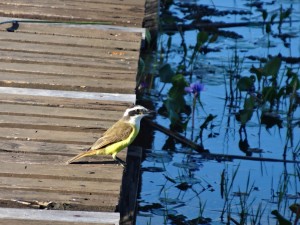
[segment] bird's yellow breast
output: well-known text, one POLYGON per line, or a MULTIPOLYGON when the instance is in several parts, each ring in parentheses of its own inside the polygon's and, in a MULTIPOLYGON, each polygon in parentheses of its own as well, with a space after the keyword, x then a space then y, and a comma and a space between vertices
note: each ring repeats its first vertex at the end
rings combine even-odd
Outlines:
POLYGON ((129 125, 132 127, 132 131, 129 136, 125 139, 121 141, 115 143, 106 147, 105 148, 105 154, 109 155, 107 154, 115 155, 122 150, 132 143, 133 141, 136 137, 139 131, 139 129, 135 126, 131 124, 129 125))

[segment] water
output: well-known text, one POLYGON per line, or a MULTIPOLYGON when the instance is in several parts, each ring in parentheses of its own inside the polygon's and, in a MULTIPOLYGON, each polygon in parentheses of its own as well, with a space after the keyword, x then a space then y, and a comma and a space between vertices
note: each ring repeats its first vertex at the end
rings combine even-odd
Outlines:
MULTIPOLYGON (((142 165, 143 169, 137 224, 197 224, 195 219, 201 220, 205 224, 223 224, 231 219, 241 223, 243 211, 247 217, 243 224, 270 224, 276 224, 276 218, 270 213, 276 209, 286 218, 294 222, 295 216, 288 207, 292 204, 300 202, 300 166, 296 163, 270 162, 258 160, 253 161, 236 159, 228 161, 217 158, 208 159, 178 142, 174 142, 165 134, 155 130, 152 149, 147 150, 145 159, 142 165)), ((285 10, 292 6, 293 10, 291 15, 285 20, 289 22, 282 25, 280 32, 291 36, 283 40, 277 37, 279 33, 278 25, 272 25, 272 35, 268 35, 264 26, 245 26, 220 29, 227 32, 231 31, 244 37, 236 39, 220 35, 216 41, 205 46, 215 50, 204 54, 199 54, 191 66, 186 69, 185 80, 190 83, 199 80, 206 86, 200 97, 203 107, 197 104, 195 115, 195 126, 192 130, 192 119, 189 120, 186 131, 181 133, 187 138, 195 140, 200 131, 200 126, 209 114, 217 116, 203 132, 203 147, 212 153, 259 157, 282 160, 285 146, 287 150, 286 159, 293 160, 299 160, 300 144, 300 130, 297 124, 300 120, 300 109, 299 105, 294 113, 292 122, 293 126, 292 133, 288 133, 287 107, 289 103, 288 98, 282 100, 276 113, 282 120, 282 127, 275 125, 268 129, 260 123, 261 109, 255 110, 251 118, 245 125, 245 129, 240 132, 241 124, 236 120, 236 116, 243 107, 247 93, 243 93, 242 98, 231 101, 225 99, 225 93, 229 91, 229 78, 228 71, 236 67, 242 77, 251 75, 250 68, 253 66, 258 67, 262 65, 256 58, 280 55, 287 59, 297 59, 297 63, 290 64, 288 60, 283 60, 278 76, 283 78, 288 66, 299 75, 300 41, 299 37, 300 23, 300 1, 287 1, 265 2, 261 5, 268 13, 267 22, 274 13, 280 14, 280 7, 285 10), (288 137, 293 137, 293 144, 286 141, 288 137), (235 56, 239 65, 234 64, 235 56)), ((217 22, 235 23, 246 22, 262 22, 262 14, 255 5, 250 6, 251 1, 198 1, 177 1, 165 12, 170 12, 180 18, 186 18, 183 23, 188 24, 193 20, 185 17, 191 15, 191 10, 185 12, 183 4, 189 3, 189 10, 195 5, 209 6, 209 9, 217 9, 226 15, 211 14, 201 18, 217 22), (247 13, 232 13, 234 11, 247 13)), ((172 36, 171 48, 167 52, 168 46, 169 34, 161 33, 158 40, 158 49, 154 54, 153 68, 151 72, 156 73, 162 58, 164 63, 169 63, 175 71, 183 59, 190 60, 196 41, 198 30, 185 31, 181 36, 177 31, 172 36), (188 49, 188 55, 184 58, 183 39, 188 49), (165 52, 160 52, 163 47, 165 52)), ((162 83, 156 75, 150 94, 145 92, 144 98, 150 99, 159 112, 172 85, 162 83)), ((170 127, 170 120, 164 115, 158 113, 155 122, 166 127, 170 127)), ((191 107, 194 96, 186 94, 184 99, 191 107)))

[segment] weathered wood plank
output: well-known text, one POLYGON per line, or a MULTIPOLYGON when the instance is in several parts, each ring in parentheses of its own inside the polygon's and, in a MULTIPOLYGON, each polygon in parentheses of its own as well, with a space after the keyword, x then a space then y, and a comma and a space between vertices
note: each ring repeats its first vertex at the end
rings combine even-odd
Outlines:
POLYGON ((139 41, 135 42, 130 42, 121 40, 115 41, 117 40, 109 40, 97 38, 75 37, 70 36, 69 35, 67 39, 65 36, 41 34, 38 35, 33 33, 32 34, 28 33, 14 32, 8 32, 4 32, 0 32, 0 40, 9 42, 13 43, 15 42, 43 44, 59 46, 68 46, 87 47, 97 49, 113 49, 133 51, 139 51, 139 41))
POLYGON ((121 49, 111 48, 108 45, 106 49, 98 50, 100 51, 95 51, 95 49, 87 47, 67 46, 60 46, 58 47, 54 45, 46 45, 42 43, 26 43, 26 44, 19 42, 13 42, 0 40, 0 50, 4 51, 21 52, 25 52, 38 54, 59 55, 63 56, 82 57, 86 57, 96 59, 94 60, 101 59, 117 59, 126 61, 131 59, 136 61, 138 58, 138 51, 125 51, 121 49))
MULTIPOLYGON (((0 68, 0 119, 0 218, 9 223, 24 224, 34 224, 45 220, 58 225, 78 223, 86 224, 93 223, 102 224, 102 220, 90 221, 94 215, 72 214, 70 221, 64 210, 61 215, 55 214, 48 215, 41 211, 41 217, 31 216, 38 211, 15 212, 13 208, 2 212, 1 207, 39 207, 34 205, 26 206, 26 203, 39 201, 52 202, 55 206, 49 209, 74 210, 115 211, 118 203, 123 169, 109 155, 83 159, 71 165, 65 165, 66 161, 88 147, 109 127, 122 116, 124 110, 135 101, 134 93, 140 46, 143 30, 127 30, 117 27, 65 24, 39 24, 20 22, 19 27, 15 32, 5 32, 11 23, 0 26, 0 68), (89 221, 81 221, 77 218, 89 218, 89 221)), ((144 13, 144 1, 123 0, 54 0, 50 3, 44 0, 9 0, 0 3, 0 15, 25 19, 41 19, 63 21, 106 21, 110 24, 122 26, 141 26, 144 13)), ((127 155, 127 148, 118 154, 124 161, 127 155)), ((117 214, 115 224, 119 224, 119 214, 117 214)))
POLYGON ((85 194, 83 193, 66 193, 50 192, 44 191, 28 190, 0 189, 0 207, 27 208, 35 208, 33 209, 45 208, 59 210, 74 210, 95 211, 99 211, 114 212, 117 204, 118 195, 113 195, 103 194, 94 195, 90 193, 85 194), (52 202, 52 205, 43 204, 37 204, 40 203, 48 203, 52 202))
POLYGON ((20 95, 18 94, 25 96, 27 95, 32 96, 53 97, 61 98, 82 99, 86 99, 106 101, 117 101, 121 102, 134 103, 135 101, 135 94, 109 93, 87 92, 67 91, 40 89, 25 88, 5 87, 0 87, 0 93, 2 94, 15 95, 20 95))
POLYGON ((39 117, 64 118, 69 119, 86 120, 94 121, 107 121, 116 122, 116 120, 122 116, 122 111, 118 111, 107 109, 102 110, 101 108, 96 110, 86 109, 78 109, 74 110, 73 108, 44 106, 27 105, 13 104, 8 104, 2 103, 0 106, 0 115, 8 115, 31 116, 39 117))
POLYGON ((27 209, 20 209, 0 208, 0 216, 1 220, 4 219, 14 219, 25 220, 46 221, 73 222, 82 223, 113 224, 118 224, 119 219, 119 215, 116 213, 91 212, 75 211, 51 211, 27 209))
MULTIPOLYGON (((9 4, 0 3, 0 15, 3 16, 15 17, 24 18, 30 18, 46 20, 75 21, 95 21, 108 22, 115 25, 132 26, 142 26, 142 19, 144 12, 144 7, 140 7, 134 6, 135 7, 121 5, 99 4, 98 3, 94 9, 87 9, 84 7, 76 7, 71 9, 58 7, 45 7, 41 6, 39 7, 32 5, 23 5, 13 4, 7 5, 9 4)), ((82 5, 86 5, 85 1, 82 5)))
MULTIPOLYGON (((53 3, 54 5, 58 4, 62 4, 67 2, 71 3, 75 3, 75 2, 81 6, 82 8, 82 4, 85 3, 94 3, 96 2, 100 4, 100 3, 111 4, 113 5, 118 4, 127 5, 140 6, 144 6, 145 3, 143 1, 129 0, 124 1, 122 0, 83 0, 54 0, 53 3)), ((32 4, 41 4, 45 1, 41 0, 26 0, 23 2, 28 2, 32 4)), ((9 2, 14 3, 21 2, 22 4, 23 0, 9 0, 5 2, 9 2)))
MULTIPOLYGON (((46 74, 44 75, 68 76, 68 78, 79 76, 80 77, 84 77, 88 76, 101 79, 101 73, 99 74, 99 68, 88 68, 80 66, 76 66, 54 65, 41 65, 34 63, 21 63, 15 62, 17 63, 0 62, 1 70, 6 70, 11 72, 26 73, 40 74, 41 75, 46 74)), ((112 67, 108 67, 106 68, 102 68, 102 74, 108 71, 111 76, 115 72, 120 74, 121 78, 126 74, 127 74, 127 79, 132 81, 134 76, 132 72, 124 72, 120 73, 120 69, 115 69, 112 67)), ((107 77, 110 75, 104 74, 103 78, 107 77)), ((114 82, 117 82, 117 79, 115 77, 114 82)))
MULTIPOLYGON (((46 169, 44 164, 29 164, 22 162, 18 162, 18 163, 10 161, 9 157, 4 156, 1 161, 1 168, 0 177, 8 177, 25 178, 48 179, 57 179, 58 181, 65 180, 75 180, 85 182, 85 181, 106 182, 119 183, 122 176, 122 172, 123 168, 117 165, 104 164, 100 166, 97 164, 74 164, 70 165, 60 164, 54 164, 46 169)), ((3 154, 0 155, 5 156, 3 154)), ((12 154, 9 155, 12 156, 12 154)))
MULTIPOLYGON (((79 25, 81 24, 76 25, 55 23, 46 24, 42 23, 33 23, 27 22, 19 22, 19 27, 16 32, 20 32, 27 33, 41 35, 39 34, 49 35, 69 37, 80 37, 111 40, 120 41, 135 42, 139 43, 141 39, 141 31, 135 31, 135 33, 133 29, 120 29, 123 27, 117 27, 115 26, 111 27, 107 25, 79 25)), ((5 23, 0 26, 0 31, 6 31, 6 29, 12 26, 12 22, 8 23, 5 23)), ((15 20, 17 18, 0 17, 0 22, 4 22, 11 21, 15 20)), ((111 48, 111 45, 106 47, 111 48)), ((21 18, 19 21, 23 21, 21 18)))
MULTIPOLYGON (((77 56, 71 56, 73 57, 63 55, 53 54, 48 54, 40 53, 40 54, 28 52, 16 52, 12 50, 10 51, 2 51, 0 57, 0 61, 3 62, 9 63, 11 62, 31 64, 39 64, 40 66, 45 65, 58 65, 71 66, 76 68, 79 67, 86 67, 95 68, 99 70, 102 68, 106 68, 108 67, 112 69, 116 69, 128 71, 132 70, 137 66, 137 62, 133 60, 121 59, 120 60, 105 58, 93 58, 93 59, 85 57, 77 56)), ((115 77, 111 76, 110 79, 116 79, 115 77)))
POLYGON ((120 185, 116 184, 112 185, 112 183, 103 181, 101 182, 95 181, 69 180, 71 179, 66 180, 48 179, 39 178, 39 179, 34 178, 14 177, 0 177, 0 189, 17 190, 25 190, 36 191, 36 192, 40 191, 49 192, 64 193, 87 194, 98 195, 96 194, 105 195, 113 195, 118 196, 120 189, 120 185))
MULTIPOLYGON (((71 91, 86 92, 86 94, 83 93, 74 95, 72 96, 82 96, 84 99, 85 94, 87 96, 92 92, 94 93, 94 98, 99 94, 99 101, 101 98, 104 100, 106 96, 111 98, 114 96, 108 94, 111 93, 126 94, 128 101, 132 102, 135 100, 134 91, 136 85, 135 81, 125 80, 103 79, 84 77, 74 77, 66 75, 62 75, 62 77, 56 76, 51 76, 43 75, 39 76, 38 73, 32 74, 23 74, 18 71, 18 73, 6 73, 0 72, 0 85, 3 87, 11 87, 31 89, 43 89, 52 90, 71 91), (126 93, 131 93, 131 96, 126 93), (103 92, 99 93, 96 92, 103 92)), ((120 94, 119 97, 123 97, 120 94)))
POLYGON ((111 126, 112 122, 110 121, 99 120, 98 122, 87 120, 83 120, 63 118, 39 117, 35 117, 27 115, 23 116, 4 115, 0 115, 0 128, 16 128, 35 129, 37 133, 40 130, 48 130, 53 131, 51 130, 70 132, 88 132, 92 133, 99 132, 103 132, 111 126))
POLYGON ((50 2, 46 1, 20 0, 8 0, 2 3, 3 5, 21 7, 35 7, 45 9, 56 9, 56 12, 60 10, 82 10, 91 12, 99 10, 99 12, 118 12, 123 16, 128 15, 137 14, 143 19, 144 9, 141 4, 140 7, 137 7, 137 4, 133 5, 126 4, 120 4, 121 1, 115 2, 116 3, 105 1, 100 2, 98 1, 69 1, 53 0, 50 2), (81 6, 84 2, 84 7, 81 6), (102 3, 101 5, 98 3, 102 3))
MULTIPOLYGON (((0 225, 9 225, 7 224, 16 225, 42 225, 40 224, 47 225, 78 225, 82 224, 87 225, 93 225, 96 223, 89 223, 85 222, 81 223, 76 221, 76 222, 57 221, 44 221, 38 220, 22 219, 1 219, 0 221, 0 225)), ((97 223, 99 225, 107 225, 109 224, 97 223)))
POLYGON ((88 98, 74 98, 59 96, 54 97, 49 96, 45 97, 45 95, 40 96, 32 95, 26 95, 23 93, 8 94, 7 92, 3 93, 0 92, 0 103, 12 104, 16 104, 30 106, 45 106, 54 108, 55 107, 66 108, 79 109, 100 110, 104 110, 115 111, 119 112, 121 117, 126 108, 132 106, 132 102, 130 100, 125 102, 120 100, 121 96, 117 95, 116 97, 121 101, 113 100, 101 99, 97 100, 96 98, 91 98, 91 96, 88 98))

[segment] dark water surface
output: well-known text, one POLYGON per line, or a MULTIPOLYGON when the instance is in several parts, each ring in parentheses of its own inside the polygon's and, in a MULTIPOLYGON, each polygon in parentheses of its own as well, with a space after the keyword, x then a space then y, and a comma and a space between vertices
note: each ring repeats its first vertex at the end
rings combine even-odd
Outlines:
MULTIPOLYGON (((161 112, 169 91, 173 84, 163 83, 159 77, 159 68, 164 64, 170 64, 175 72, 182 63, 186 66, 184 77, 188 84, 198 80, 206 86, 200 94, 202 107, 197 102, 193 129, 191 115, 185 116, 190 118, 185 131, 180 134, 194 141, 201 130, 200 128, 209 114, 216 116, 203 131, 203 147, 213 153, 256 157, 283 160, 284 149, 288 160, 300 160, 300 111, 299 102, 290 121, 288 116, 290 97, 282 98, 278 106, 270 111, 268 103, 254 109, 252 117, 245 123, 245 129, 241 129, 241 122, 237 120, 237 116, 244 107, 244 103, 249 93, 242 92, 242 98, 226 99, 226 89, 229 94, 230 79, 234 78, 235 88, 239 78, 248 77, 254 73, 249 71, 252 66, 259 68, 266 64, 261 58, 267 59, 280 55, 281 63, 277 79, 284 85, 288 66, 299 78, 300 52, 300 1, 232 1, 200 0, 196 1, 176 1, 168 7, 164 6, 160 17, 173 15, 170 23, 161 20, 168 32, 162 31, 158 38, 158 47, 152 58, 149 74, 154 74, 154 82, 145 93, 143 98, 152 101, 157 111, 161 112), (188 25, 205 20, 212 22, 246 23, 240 26, 219 29, 217 41, 210 43, 205 43, 203 52, 199 53, 193 62, 189 65, 197 40, 198 29, 194 29, 180 33, 171 29, 170 24, 181 24, 188 25), (263 11, 268 12, 265 21, 270 21, 273 15, 278 14, 273 21, 279 21, 281 15, 291 8, 291 14, 287 16, 280 27, 275 23, 270 26, 271 31, 267 32, 266 25, 258 24, 264 21, 263 11), (267 129, 268 123, 263 125, 261 117, 264 110, 268 111, 273 125, 267 129), (236 71, 235 76, 229 76, 232 70, 236 71), (184 53, 184 44, 187 48, 187 54, 184 53), (245 25, 250 22, 258 23, 245 25), (236 75, 240 76, 237 80, 236 75)), ((198 224, 200 220, 205 224, 225 224, 229 221, 236 221, 240 224, 276 224, 275 216, 271 212, 276 210, 287 219, 294 222, 296 217, 288 207, 294 203, 300 204, 300 167, 298 163, 269 162, 261 160, 226 160, 222 158, 205 158, 188 147, 176 142, 170 141, 169 136, 155 130, 152 149, 147 150, 146 157, 142 165, 143 170, 137 224, 198 224)), ((159 113, 154 120, 165 127, 170 128, 170 119, 163 113, 159 113)), ((186 94, 184 97, 188 106, 193 106, 193 95, 186 94)), ((255 96, 262 91, 255 80, 255 96)), ((299 101, 299 88, 295 93, 299 101)))

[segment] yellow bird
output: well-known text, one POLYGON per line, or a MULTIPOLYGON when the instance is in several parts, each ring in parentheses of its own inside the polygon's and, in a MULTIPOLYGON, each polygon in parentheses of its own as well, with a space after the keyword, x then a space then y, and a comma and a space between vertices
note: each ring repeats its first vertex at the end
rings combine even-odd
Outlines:
POLYGON ((151 114, 153 112, 144 107, 139 105, 134 106, 134 107, 126 109, 122 118, 118 121, 110 128, 85 152, 81 153, 67 161, 67 164, 69 164, 76 160, 80 159, 84 157, 98 155, 112 155, 112 158, 119 163, 124 167, 126 163, 115 155, 132 143, 135 138, 139 132, 140 128, 140 122, 142 118, 151 114))

